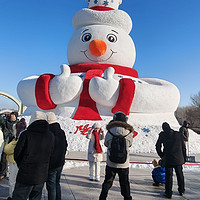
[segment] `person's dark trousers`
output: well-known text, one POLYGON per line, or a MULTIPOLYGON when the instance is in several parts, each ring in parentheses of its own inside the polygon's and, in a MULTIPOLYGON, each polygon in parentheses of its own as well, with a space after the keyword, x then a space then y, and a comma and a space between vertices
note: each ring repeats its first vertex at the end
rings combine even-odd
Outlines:
POLYGON ((6 158, 6 153, 4 152, 2 152, 0 164, 0 176, 2 176, 6 177, 8 169, 8 166, 6 158))
POLYGON ((185 183, 184 178, 182 165, 180 165, 175 167, 174 168, 176 173, 178 185, 178 189, 179 193, 184 193, 185 191, 185 183))
POLYGON ((117 173, 119 177, 119 181, 121 190, 121 193, 124 198, 124 200, 132 200, 132 198, 130 194, 130 190, 129 175, 129 168, 114 168, 107 166, 106 167, 106 172, 105 179, 102 185, 102 189, 101 193, 99 197, 99 200, 105 200, 107 197, 109 189, 111 188, 116 175, 116 173, 117 173))
POLYGON ((18 182, 16 182, 15 187, 13 193, 12 200, 28 200, 26 199, 33 200, 41 200, 43 187, 44 187, 44 183, 36 185, 32 185, 22 184, 18 182))
POLYGON ((178 188, 179 193, 183 193, 185 192, 185 188, 184 177, 182 169, 183 169, 181 165, 176 166, 166 166, 165 170, 166 174, 165 192, 165 193, 170 196, 172 195, 173 178, 173 167, 175 170, 177 178, 178 188))
POLYGON ((60 179, 63 166, 59 167, 55 169, 49 169, 48 174, 48 178, 46 184, 47 189, 48 193, 48 200, 61 200, 61 194, 60 179))

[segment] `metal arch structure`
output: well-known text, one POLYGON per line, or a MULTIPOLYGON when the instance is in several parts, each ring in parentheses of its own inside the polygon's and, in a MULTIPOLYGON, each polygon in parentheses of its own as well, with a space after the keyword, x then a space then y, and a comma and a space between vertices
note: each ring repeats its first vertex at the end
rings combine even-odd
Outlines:
POLYGON ((16 103, 18 107, 18 113, 19 115, 23 114, 26 109, 26 106, 25 106, 19 101, 14 97, 4 92, 0 91, 0 96, 2 96, 6 97, 10 99, 16 103))

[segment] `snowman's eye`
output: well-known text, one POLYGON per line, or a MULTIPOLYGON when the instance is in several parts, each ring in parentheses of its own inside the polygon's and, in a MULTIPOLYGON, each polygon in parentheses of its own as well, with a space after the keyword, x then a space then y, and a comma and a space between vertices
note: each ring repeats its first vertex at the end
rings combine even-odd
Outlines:
POLYGON ((117 40, 117 36, 113 34, 108 34, 107 37, 108 41, 113 42, 111 43, 115 43, 117 40))
POLYGON ((85 33, 82 37, 83 38, 81 38, 83 42, 85 42, 89 41, 92 37, 93 36, 89 33, 85 33))

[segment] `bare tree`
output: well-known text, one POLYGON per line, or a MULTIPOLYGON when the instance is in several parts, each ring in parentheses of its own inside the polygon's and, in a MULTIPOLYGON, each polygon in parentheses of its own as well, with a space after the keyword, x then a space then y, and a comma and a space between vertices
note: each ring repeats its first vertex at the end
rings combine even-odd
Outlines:
POLYGON ((200 107, 188 106, 190 107, 180 107, 176 110, 175 115, 180 125, 182 125, 183 121, 185 120, 190 122, 190 127, 193 128, 200 128, 200 107))
POLYGON ((200 108, 200 90, 197 94, 193 95, 190 97, 192 102, 192 106, 200 108))
POLYGON ((191 125, 189 125, 193 128, 200 127, 200 107, 191 107, 191 109, 187 110, 186 114, 188 122, 189 120, 191 125))
POLYGON ((191 106, 184 107, 180 107, 176 110, 175 115, 180 125, 182 124, 184 120, 186 120, 190 122, 190 127, 193 128, 200 128, 200 90, 198 93, 192 96, 191 97, 191 106))
POLYGON ((188 118, 190 118, 188 115, 189 111, 193 108, 191 106, 188 106, 184 107, 178 107, 175 113, 175 115, 180 125, 182 125, 184 120, 190 121, 189 120, 188 118))

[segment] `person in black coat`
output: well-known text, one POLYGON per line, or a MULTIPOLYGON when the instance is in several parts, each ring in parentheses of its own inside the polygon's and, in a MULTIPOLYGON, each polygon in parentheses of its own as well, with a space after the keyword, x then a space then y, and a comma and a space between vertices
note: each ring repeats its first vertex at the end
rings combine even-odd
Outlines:
POLYGON ((156 150, 159 156, 163 159, 164 156, 166 162, 165 164, 166 178, 165 191, 165 195, 168 199, 172 197, 172 192, 173 178, 172 180, 173 174, 173 169, 175 169, 176 174, 177 178, 179 195, 180 193, 181 197, 185 191, 184 174, 183 176, 182 166, 185 162, 186 156, 186 149, 183 137, 181 133, 176 131, 172 130, 167 122, 163 122, 162 127, 163 131, 159 134, 159 137, 156 144, 156 150), (162 146, 164 147, 162 151, 162 146))
POLYGON ((185 142, 188 142, 189 138, 189 133, 188 129, 190 124, 189 122, 185 120, 183 123, 184 124, 180 127, 179 131, 183 136, 185 142))
POLYGON ((40 200, 42 195, 42 191, 44 184, 47 179, 48 175, 49 163, 51 155, 53 151, 54 145, 54 137, 53 133, 49 131, 49 123, 48 125, 46 114, 40 111, 36 111, 31 117, 28 127, 26 131, 22 132, 16 145, 14 152, 14 158, 16 162, 19 169, 16 180, 16 182, 13 194, 13 200, 27 200, 29 197, 29 200, 40 200))
POLYGON ((46 185, 48 193, 48 200, 61 200, 61 195, 60 180, 61 174, 65 160, 65 155, 67 150, 67 146, 68 146, 66 138, 65 133, 61 128, 59 123, 56 121, 56 117, 54 113, 52 112, 48 112, 47 115, 47 120, 49 124, 50 128, 50 131, 54 134, 55 138, 55 143, 53 153, 50 160, 48 175, 48 178, 46 182, 46 185))

